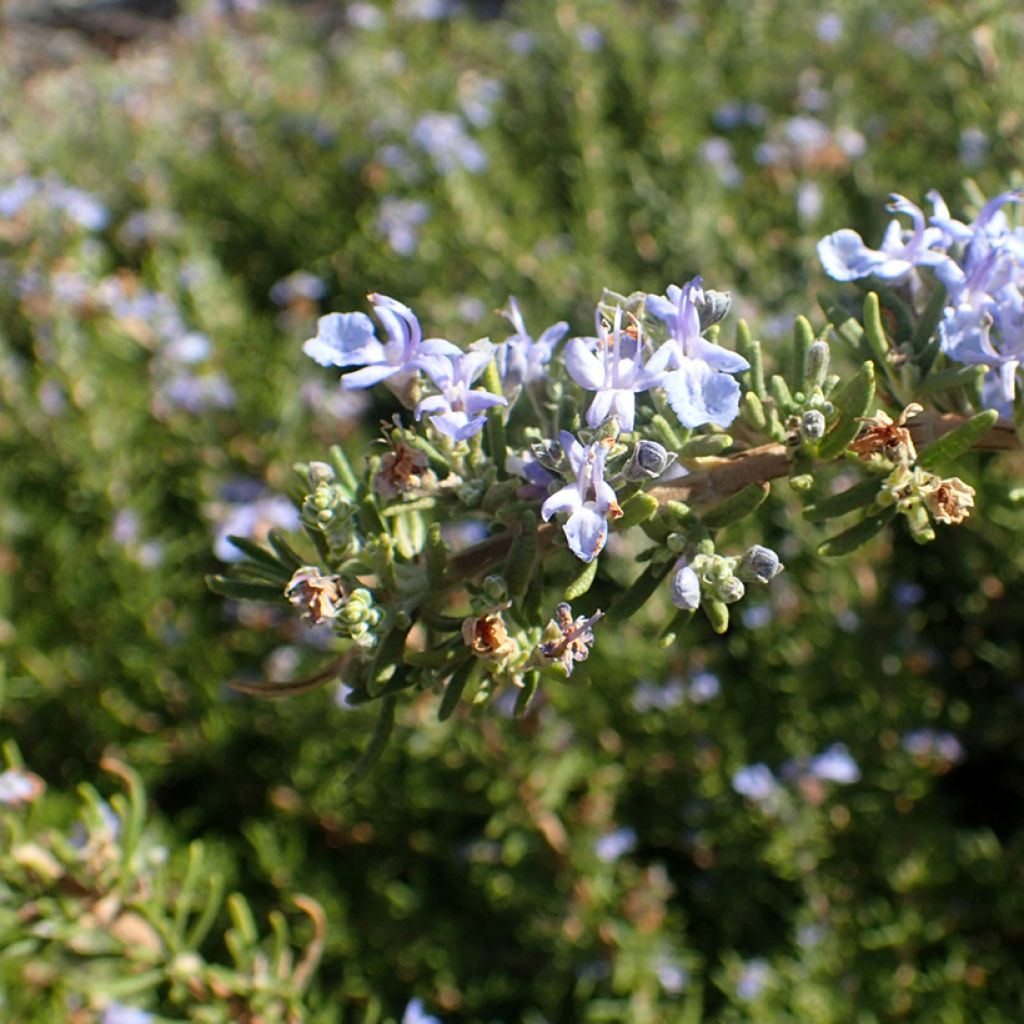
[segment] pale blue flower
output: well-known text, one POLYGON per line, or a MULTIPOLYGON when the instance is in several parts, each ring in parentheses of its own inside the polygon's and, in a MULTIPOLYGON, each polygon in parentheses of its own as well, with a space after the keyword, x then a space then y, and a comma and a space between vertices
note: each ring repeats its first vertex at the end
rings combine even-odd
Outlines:
POLYGON ((128 1006, 115 1001, 108 1004, 104 1010, 101 1019, 101 1024, 149 1024, 154 1019, 152 1014, 146 1011, 128 1006))
POLYGON ((214 511, 219 520, 214 545, 214 553, 221 561, 230 562, 238 561, 246 556, 227 539, 231 536, 238 536, 261 541, 271 529, 296 530, 300 524, 300 515, 292 502, 281 496, 266 496, 242 503, 225 507, 215 507, 214 511))
POLYGON ((510 296, 507 308, 499 311, 513 326, 515 332, 495 348, 494 353, 505 394, 511 399, 522 387, 543 379, 546 375, 547 364, 552 357, 555 347, 568 331, 569 326, 564 320, 550 326, 535 340, 528 334, 517 300, 510 296))
POLYGON ((623 310, 617 306, 610 334, 599 312, 597 316, 598 337, 575 337, 568 342, 564 354, 566 368, 574 380, 585 389, 597 392, 587 412, 587 424, 595 429, 612 416, 616 416, 620 431, 628 433, 633 430, 635 418, 635 394, 662 384, 662 372, 647 372, 642 362, 639 341, 622 331, 623 310))
POLYGON ((383 326, 388 340, 383 343, 377 339, 372 321, 363 313, 332 313, 319 319, 317 336, 303 343, 303 351, 322 366, 363 367, 341 376, 342 384, 349 389, 362 389, 402 374, 412 374, 439 358, 460 356, 462 350, 445 339, 423 339, 419 321, 407 306, 389 297, 374 293, 369 296, 375 313, 383 326))
POLYGON ((681 288, 671 284, 665 296, 648 296, 647 309, 668 325, 670 336, 649 361, 646 368, 647 375, 661 375, 660 382, 673 409, 683 426, 693 428, 712 423, 724 428, 731 424, 739 412, 740 387, 731 375, 749 370, 747 359, 702 337, 698 306, 704 299, 701 278, 697 277, 681 288))
POLYGON ((775 796, 779 790, 779 784, 769 767, 763 763, 756 763, 742 767, 733 774, 731 781, 732 788, 740 795, 755 802, 759 803, 769 800, 775 796))
POLYGON ((822 753, 812 758, 808 770, 809 774, 823 781, 829 781, 841 784, 850 784, 858 781, 861 776, 860 769, 844 743, 835 743, 822 753))
POLYGON ((270 291, 270 298, 277 306, 287 306, 298 300, 306 300, 312 302, 319 302, 326 294, 326 287, 322 279, 308 271, 298 270, 274 283, 270 291))
POLYGON ((936 730, 930 727, 922 727, 905 734, 902 739, 903 750, 915 757, 924 760, 934 760, 954 764, 960 762, 965 756, 964 747, 955 735, 945 730, 936 730))
POLYGON ((404 1012, 401 1024, 441 1024, 440 1019, 429 1014, 425 1011, 423 1003, 419 998, 414 998, 408 1004, 404 1012))
POLYGON ((918 207, 903 196, 892 194, 887 208, 892 212, 909 216, 914 227, 907 238, 901 222, 893 218, 886 229, 880 249, 870 249, 857 232, 850 229, 841 229, 820 240, 817 247, 819 258, 826 273, 835 280, 846 282, 873 276, 896 285, 908 279, 917 266, 935 267, 950 260, 946 253, 934 248, 944 243, 943 231, 935 227, 926 227, 924 214, 918 207))
POLYGON ((773 972, 767 961, 761 958, 754 958, 743 965, 736 983, 737 996, 743 1001, 748 1002, 757 998, 771 980, 773 972))
POLYGON ((481 173, 487 167, 487 157, 479 143, 467 133, 463 119, 456 113, 434 111, 422 115, 412 129, 411 140, 428 154, 439 172, 445 174, 461 169, 474 173, 481 173))
POLYGON ((594 851, 599 860, 608 863, 619 860, 635 848, 637 841, 636 831, 631 827, 625 826, 600 836, 594 843, 594 851))
POLYGON ((577 480, 551 495, 542 505, 541 514, 546 523, 557 511, 570 513, 562 528, 570 548, 576 556, 585 562, 590 562, 601 552, 608 538, 608 518, 619 518, 622 514, 614 491, 604 479, 604 466, 608 450, 604 442, 598 441, 584 447, 567 430, 560 433, 560 442, 577 480))
POLYGON ((430 219, 431 209, 429 203, 419 200, 385 197, 381 202, 375 222, 375 230, 383 236, 393 250, 400 255, 410 255, 414 253, 419 243, 419 228, 430 219))
POLYGON ((440 394, 428 396, 417 404, 415 414, 417 421, 426 414, 435 428, 455 441, 462 441, 476 434, 486 424, 486 410, 501 405, 507 405, 507 399, 482 389, 475 389, 470 386, 492 360, 494 345, 483 338, 470 351, 460 352, 456 358, 435 358, 421 361, 425 370, 440 390, 440 394))

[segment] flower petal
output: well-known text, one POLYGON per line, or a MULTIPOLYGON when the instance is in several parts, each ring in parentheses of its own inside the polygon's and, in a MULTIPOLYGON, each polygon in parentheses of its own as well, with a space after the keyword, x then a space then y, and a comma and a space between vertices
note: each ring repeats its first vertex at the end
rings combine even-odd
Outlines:
POLYGON ((607 539, 607 523, 604 517, 595 510, 584 504, 577 508, 565 523, 563 529, 570 548, 577 557, 588 563, 594 559, 603 548, 607 539))
POLYGON ((841 229, 820 240, 817 246, 818 255, 824 270, 829 276, 838 281, 845 282, 856 280, 870 275, 876 266, 884 260, 884 254, 867 247, 858 233, 850 229, 841 229))
POLYGON ((584 388, 588 390, 597 390, 605 383, 605 369, 603 361, 596 356, 590 349, 586 339, 578 337, 572 339, 567 343, 564 353, 565 365, 573 379, 584 388))
POLYGON ((382 362, 385 358, 383 346, 375 337, 373 323, 365 313, 333 313, 319 318, 317 336, 306 341, 303 346, 304 353, 322 366, 348 366, 382 362))

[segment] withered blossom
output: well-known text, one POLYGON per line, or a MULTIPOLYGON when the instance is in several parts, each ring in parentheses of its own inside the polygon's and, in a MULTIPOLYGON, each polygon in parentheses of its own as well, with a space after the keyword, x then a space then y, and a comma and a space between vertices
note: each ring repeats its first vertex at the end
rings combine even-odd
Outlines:
POLYGON ((429 468, 427 458, 424 453, 412 447, 401 440, 389 441, 390 449, 382 458, 380 468, 373 478, 374 489, 384 498, 390 498, 436 484, 436 477, 429 468))
POLYGON ((945 524, 959 524, 969 515, 974 503, 975 489, 956 477, 941 479, 936 477, 933 484, 921 489, 926 507, 936 521, 945 524))
POLYGON ((922 406, 916 403, 911 403, 901 413, 897 420, 893 421, 884 411, 879 411, 875 416, 862 418, 863 427, 857 438, 848 447, 862 459, 867 460, 873 455, 878 454, 896 463, 910 463, 916 460, 917 452, 910 432, 905 425, 906 421, 922 411, 922 406))
POLYGON ((593 625, 605 614, 599 610, 593 616, 573 618, 571 607, 568 603, 562 602, 556 607, 554 620, 548 625, 548 632, 553 632, 556 628, 560 634, 560 638, 539 644, 539 649, 543 657, 561 662, 567 676, 572 674, 575 662, 584 661, 589 655, 589 650, 594 641, 593 625))
POLYGON ((347 595, 340 576, 323 576, 317 567, 303 566, 294 573, 285 588, 284 594, 291 603, 303 611, 303 616, 310 624, 317 624, 325 620, 331 620, 336 617, 347 595))
POLYGON ((509 637, 507 628, 499 612, 467 617, 462 623, 462 634, 464 642, 477 656, 487 658, 502 658, 515 653, 516 647, 515 642, 509 637))

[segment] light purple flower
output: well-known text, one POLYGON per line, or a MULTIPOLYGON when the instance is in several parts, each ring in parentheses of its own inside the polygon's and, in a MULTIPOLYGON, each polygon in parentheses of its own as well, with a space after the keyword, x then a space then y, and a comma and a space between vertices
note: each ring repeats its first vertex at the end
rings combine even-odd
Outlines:
POLYGON ((372 321, 363 313, 329 314, 319 319, 317 336, 304 342, 303 351, 322 366, 363 367, 341 376, 342 384, 346 389, 363 389, 401 374, 411 375, 435 359, 461 355, 461 350, 451 342, 441 339, 423 339, 419 321, 408 307, 392 298, 374 293, 369 298, 388 338, 384 344, 377 339, 372 321))
POLYGON ((670 336, 649 361, 646 368, 647 375, 661 374, 661 384, 673 409, 684 427, 693 428, 712 423, 724 428, 731 424, 739 412, 740 387, 731 375, 749 370, 747 359, 702 337, 698 306, 704 299, 701 278, 696 277, 683 287, 669 286, 666 296, 648 296, 647 309, 668 325, 670 336))
POLYGON ((916 758, 924 760, 934 760, 954 764, 960 762, 965 756, 964 747, 955 735, 948 731, 935 729, 928 727, 922 727, 905 734, 902 739, 903 749, 916 758))
POLYGON ((599 860, 608 863, 619 860, 635 848, 637 840, 637 835, 633 827, 625 826, 600 836, 594 843, 594 851, 599 860))
POLYGON ((317 302, 326 296, 326 287, 322 279, 308 271, 298 270, 274 283, 270 291, 270 298, 277 306, 287 306, 298 300, 307 300, 313 302, 317 302))
POLYGON ((731 780, 732 789, 740 795, 758 803, 770 800, 776 795, 780 787, 774 775, 768 766, 763 763, 755 763, 741 768, 734 773, 731 780))
POLYGON ((104 1010, 101 1019, 101 1024, 149 1024, 153 1019, 153 1015, 146 1011, 128 1006, 115 1001, 108 1004, 104 1010))
POLYGON ((420 999, 414 998, 408 1004, 404 1012, 401 1024, 441 1024, 440 1019, 429 1014, 425 1011, 423 1003, 420 999))
POLYGON ((230 562, 241 560, 244 556, 242 552, 233 546, 228 539, 229 535, 261 540, 272 527, 287 530, 298 529, 301 517, 292 502, 281 496, 269 496, 226 507, 213 509, 219 519, 214 546, 214 553, 221 561, 230 562))
POLYGON ((886 229, 880 249, 876 250, 867 247, 860 235, 851 229, 841 229, 820 240, 817 247, 819 258, 826 273, 837 281, 847 282, 873 276, 895 284, 905 281, 918 266, 935 267, 950 260, 948 256, 934 247, 944 243, 943 231, 935 227, 926 227, 924 214, 917 206, 901 195, 892 194, 887 208, 892 212, 909 216, 914 227, 907 239, 901 222, 893 218, 886 229))
POLYGON ((860 769, 844 743, 835 743, 822 753, 812 758, 808 770, 809 774, 822 781, 829 781, 841 784, 850 784, 858 781, 861 776, 860 769))
POLYGON ((460 169, 473 173, 480 173, 487 168, 487 157, 480 144, 467 133, 463 119, 456 113, 432 111, 422 115, 412 129, 411 140, 428 154, 439 172, 445 175, 460 169))
POLYGON ((569 325, 563 320, 550 326, 535 340, 528 334, 517 300, 510 296, 507 309, 499 311, 512 325, 516 332, 495 348, 494 354, 506 397, 513 398, 522 387, 544 378, 547 365, 553 354, 555 347, 568 331, 569 325))
POLYGON ((740 972, 736 985, 737 996, 743 1001, 748 1002, 757 998, 772 978, 772 970, 768 963, 763 958, 754 958, 744 964, 740 972))
POLYGON ((19 767, 6 769, 0 776, 0 805, 11 807, 17 807, 34 801, 43 792, 44 784, 39 777, 19 767))
POLYGON ((435 428, 455 441, 462 441, 476 434, 486 424, 486 410, 501 405, 507 405, 507 399, 482 389, 473 389, 471 385, 493 358, 493 344, 482 338, 470 351, 460 352, 456 358, 435 357, 421 362, 436 386, 440 389, 440 394, 426 397, 417 404, 415 414, 417 421, 426 414, 435 428))
POLYGON ((389 197, 385 197, 381 202, 375 222, 375 228, 397 254, 405 256, 413 254, 419 243, 419 228, 430 219, 431 209, 428 203, 418 200, 389 197))
POLYGON ((557 511, 570 513, 562 528, 570 548, 578 558, 589 563, 601 552, 607 540, 608 532, 607 518, 619 518, 622 514, 613 489, 604 481, 604 466, 608 450, 604 442, 597 441, 584 448, 567 430, 560 433, 560 442, 576 476, 576 481, 555 492, 542 504, 541 513, 543 520, 548 522, 557 511))
POLYGON ((575 381, 585 389, 597 392, 587 412, 587 424, 595 429, 612 416, 616 416, 620 431, 628 433, 633 430, 635 419, 635 397, 637 393, 661 385, 662 372, 648 372, 642 363, 639 340, 622 331, 622 308, 617 306, 610 334, 599 311, 597 315, 597 337, 575 337, 568 342, 564 354, 566 368, 575 381))

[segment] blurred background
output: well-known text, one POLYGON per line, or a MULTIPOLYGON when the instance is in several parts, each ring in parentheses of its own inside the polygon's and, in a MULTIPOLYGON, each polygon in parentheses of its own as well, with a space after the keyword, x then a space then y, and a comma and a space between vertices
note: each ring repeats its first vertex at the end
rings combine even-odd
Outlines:
MULTIPOLYGON (((121 787, 98 764, 113 756, 139 773, 171 888, 146 887, 152 906, 171 899, 193 840, 203 840, 218 878, 244 896, 261 930, 277 910, 308 940, 292 897, 314 897, 328 918, 321 968, 288 1020, 504 1022, 1013 1022, 1024 1019, 1024 694, 1021 647, 1024 509, 1021 458, 978 456, 965 475, 979 491, 976 516, 922 549, 896 530, 853 558, 827 563, 784 495, 734 539, 779 549, 788 569, 722 638, 698 621, 674 648, 657 649, 642 622, 596 643, 584 685, 549 689, 524 720, 493 709, 438 723, 432 694, 406 701, 384 758, 357 790, 342 784, 372 728, 373 712, 347 708, 339 688, 271 704, 236 695, 229 681, 293 678, 330 660, 329 645, 289 614, 220 600, 202 582, 237 554, 224 538, 297 523, 285 491, 293 462, 321 457, 337 441, 358 459, 391 405, 349 392, 300 352, 322 312, 365 309, 369 290, 406 301, 431 333, 463 343, 508 332, 494 312, 515 294, 534 333, 561 318, 588 334, 600 289, 661 291, 696 274, 734 298, 727 334, 743 316, 771 354, 803 312, 820 328, 816 294, 837 291, 817 266, 814 243, 843 226, 878 244, 890 191, 919 202, 934 187, 960 215, 1024 178, 1024 15, 1014 2, 663 0, 401 0, 373 2, 6 0, 0 8, 0 727, 48 789, 32 806, 0 806, 11 835, 74 834, 84 783, 108 798, 121 787)), ((0 849, 0 1009, 13 1021, 268 1020, 163 978, 115 992, 108 980, 143 976, 132 945, 115 938, 99 955, 25 923, 28 906, 45 921, 42 875, 0 849)), ((212 923, 203 956, 225 956, 226 909, 212 923)))

